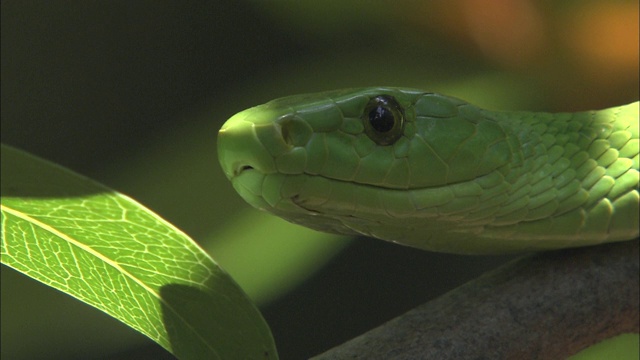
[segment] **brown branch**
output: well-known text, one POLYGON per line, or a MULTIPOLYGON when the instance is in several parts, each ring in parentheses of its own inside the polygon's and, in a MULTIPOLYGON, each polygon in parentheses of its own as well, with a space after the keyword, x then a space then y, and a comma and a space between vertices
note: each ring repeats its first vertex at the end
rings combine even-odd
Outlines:
POLYGON ((601 340, 623 333, 640 332, 639 295, 639 241, 629 241, 621 243, 544 253, 517 259, 399 317, 314 358, 318 360, 336 359, 563 359, 601 340))

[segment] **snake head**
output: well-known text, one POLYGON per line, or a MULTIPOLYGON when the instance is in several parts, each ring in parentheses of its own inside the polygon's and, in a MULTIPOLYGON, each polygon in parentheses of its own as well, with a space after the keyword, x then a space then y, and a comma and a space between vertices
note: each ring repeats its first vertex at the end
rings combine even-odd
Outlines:
MULTIPOLYGON (((460 100, 418 90, 380 87, 361 89, 351 89, 281 98, 236 114, 223 125, 218 136, 218 153, 221 166, 237 192, 254 207, 273 213, 290 221, 320 230, 345 234, 361 234, 406 243, 407 234, 418 230, 411 218, 428 207, 434 211, 421 213, 420 217, 441 218, 444 206, 461 207, 454 199, 462 194, 479 191, 475 180, 493 172, 510 161, 513 153, 504 129, 492 121, 484 121, 486 116, 481 110, 460 100)), ((451 228, 452 220, 435 222, 431 229, 451 228)))

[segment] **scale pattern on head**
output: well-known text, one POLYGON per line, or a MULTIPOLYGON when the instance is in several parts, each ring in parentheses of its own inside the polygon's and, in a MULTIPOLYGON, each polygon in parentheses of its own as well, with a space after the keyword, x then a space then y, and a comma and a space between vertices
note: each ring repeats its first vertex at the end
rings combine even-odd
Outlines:
MULTIPOLYGON (((579 170, 574 162, 593 158, 592 142, 604 137, 603 128, 631 127, 605 111, 568 114, 486 111, 457 99, 418 90, 390 88, 365 88, 294 96, 275 100, 239 113, 228 120, 220 131, 218 142, 219 158, 225 173, 241 196, 255 207, 315 229, 350 234, 362 234, 427 249, 464 253, 497 252, 540 247, 563 247, 582 235, 580 229, 595 225, 586 221, 589 209, 582 208, 590 201, 593 208, 598 200, 589 199, 584 177, 595 177, 593 169, 579 170), (540 237, 561 238, 551 245, 540 237), (489 237, 494 244, 476 241, 480 237, 489 237), (527 240, 529 245, 515 244, 512 239, 527 240), (572 228, 568 231, 559 226, 566 222, 572 228), (539 231, 547 225, 552 231, 539 231), (569 220, 557 221, 563 215, 569 220)), ((625 151, 633 153, 633 140, 635 135, 635 174, 632 158, 621 158, 615 171, 629 170, 627 177, 637 177, 637 132, 625 137, 617 132, 615 143, 631 139, 625 151)), ((601 229, 599 235, 584 238, 592 242, 604 241, 601 229)), ((625 183, 624 190, 633 196, 634 185, 625 183)), ((612 210, 604 223, 615 220, 612 210)))
MULTIPOLYGON (((267 173, 318 175, 332 179, 386 188, 401 189, 432 187, 471 180, 487 173, 511 160, 515 150, 503 128, 492 122, 482 121, 483 116, 478 108, 457 99, 415 90, 403 90, 391 88, 339 91, 282 98, 242 112, 231 118, 223 127, 221 140, 226 146, 229 131, 239 133, 242 126, 251 127, 243 132, 260 143, 261 148, 250 149, 268 153, 270 158, 252 152, 223 163, 227 175, 231 176, 244 166, 251 166, 267 173), (383 131, 375 130, 376 122, 383 131)), ((227 148, 221 147, 222 157, 227 148)))

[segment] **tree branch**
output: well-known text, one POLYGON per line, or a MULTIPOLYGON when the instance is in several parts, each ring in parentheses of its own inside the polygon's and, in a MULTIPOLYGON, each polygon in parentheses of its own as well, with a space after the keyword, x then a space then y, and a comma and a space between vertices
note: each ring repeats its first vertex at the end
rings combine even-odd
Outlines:
POLYGON ((638 240, 620 243, 536 254, 515 260, 407 313, 314 358, 318 360, 335 359, 430 359, 565 358, 597 342, 622 333, 640 332, 639 295, 640 269, 638 240))

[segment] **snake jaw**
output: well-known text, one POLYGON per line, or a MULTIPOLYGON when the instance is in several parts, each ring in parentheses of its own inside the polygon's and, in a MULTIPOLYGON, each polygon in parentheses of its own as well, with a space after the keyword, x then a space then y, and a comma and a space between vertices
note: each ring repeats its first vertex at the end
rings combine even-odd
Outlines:
POLYGON ((301 198, 300 194, 297 194, 290 197, 289 200, 294 204, 303 210, 311 214, 315 215, 319 215, 323 214, 323 213, 317 210, 306 207, 304 199, 301 198))

